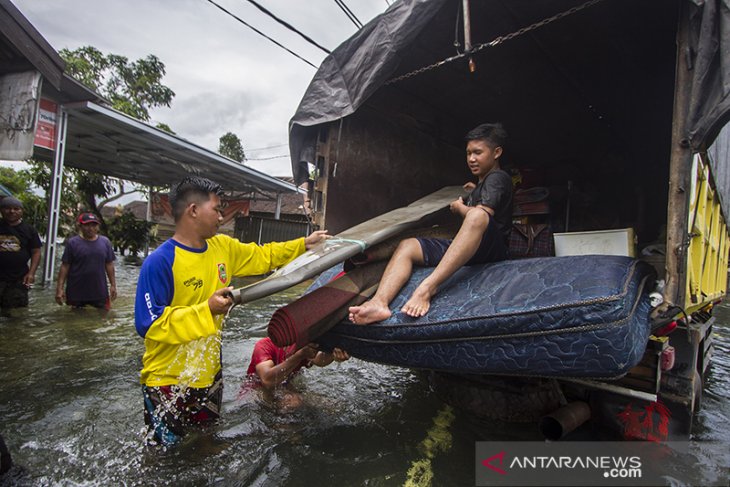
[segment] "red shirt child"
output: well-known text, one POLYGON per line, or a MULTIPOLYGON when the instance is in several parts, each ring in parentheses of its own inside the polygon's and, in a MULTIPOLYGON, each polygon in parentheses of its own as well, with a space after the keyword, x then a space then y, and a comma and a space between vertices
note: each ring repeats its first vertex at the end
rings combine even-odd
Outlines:
POLYGON ((332 353, 321 352, 317 350, 317 344, 310 344, 298 350, 293 345, 283 348, 278 347, 267 337, 261 339, 255 344, 247 374, 258 378, 266 389, 271 389, 287 381, 303 367, 308 367, 312 365, 323 367, 328 365, 334 361, 340 362, 349 359, 349 354, 339 349, 334 349, 332 353))

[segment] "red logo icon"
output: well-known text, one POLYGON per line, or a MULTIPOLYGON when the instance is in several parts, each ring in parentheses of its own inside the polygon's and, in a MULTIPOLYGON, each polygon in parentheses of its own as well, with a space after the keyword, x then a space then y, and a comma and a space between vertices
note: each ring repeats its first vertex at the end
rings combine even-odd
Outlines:
POLYGON ((487 459, 482 461, 482 465, 502 475, 506 475, 507 472, 501 468, 495 466, 490 463, 497 458, 499 461, 499 466, 503 465, 505 452, 503 451, 499 453, 492 456, 487 459))

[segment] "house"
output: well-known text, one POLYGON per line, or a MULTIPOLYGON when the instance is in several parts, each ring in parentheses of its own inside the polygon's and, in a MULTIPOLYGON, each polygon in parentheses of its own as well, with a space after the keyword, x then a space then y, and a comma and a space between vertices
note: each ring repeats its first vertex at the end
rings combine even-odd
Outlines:
MULTIPOLYGON (((276 214, 277 200, 260 196, 258 193, 254 193, 249 203, 248 215, 236 217, 234 235, 241 241, 255 242, 260 244, 275 241, 284 241, 308 235, 311 228, 310 222, 305 209, 305 195, 297 193, 285 193, 281 195, 279 219, 276 214)), ((294 178, 287 177, 277 177, 283 181, 294 185, 294 178)))

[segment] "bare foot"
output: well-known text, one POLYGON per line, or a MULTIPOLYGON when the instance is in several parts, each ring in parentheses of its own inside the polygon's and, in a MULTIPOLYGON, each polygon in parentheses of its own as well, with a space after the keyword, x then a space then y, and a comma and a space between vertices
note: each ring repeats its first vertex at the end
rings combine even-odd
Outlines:
POLYGON ((401 309, 402 312, 409 316, 416 318, 426 315, 430 307, 430 300, 432 296, 431 293, 419 286, 401 309))
POLYGON ((349 308, 349 319, 354 323, 364 325, 385 320, 391 316, 391 311, 387 305, 378 301, 370 300, 359 306, 354 306, 349 308))

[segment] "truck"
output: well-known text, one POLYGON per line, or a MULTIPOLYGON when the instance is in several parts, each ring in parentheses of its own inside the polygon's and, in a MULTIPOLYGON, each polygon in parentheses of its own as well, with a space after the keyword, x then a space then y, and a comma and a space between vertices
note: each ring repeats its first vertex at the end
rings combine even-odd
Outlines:
POLYGON ((730 15, 719 0, 592 0, 587 2, 574 0, 413 0, 396 2, 333 51, 316 72, 290 124, 290 149, 295 180, 307 189, 308 211, 314 224, 334 234, 448 185, 461 184, 470 177, 463 159, 463 134, 482 122, 500 121, 511 135, 505 154, 516 183, 549 189, 548 213, 521 216, 521 223, 544 222, 556 233, 570 234, 629 230, 629 254, 650 263, 657 271, 651 334, 642 361, 617 381, 435 375, 435 384, 448 389, 444 396, 483 414, 494 405, 474 398, 496 397, 506 418, 516 409, 506 401, 525 396, 533 406, 544 395, 563 408, 575 398, 588 405, 588 413, 539 414, 547 437, 562 437, 577 426, 571 416, 602 418, 625 438, 658 439, 689 434, 713 353, 713 310, 727 292, 730 170, 728 165, 730 98, 730 37, 725 33, 730 15))

